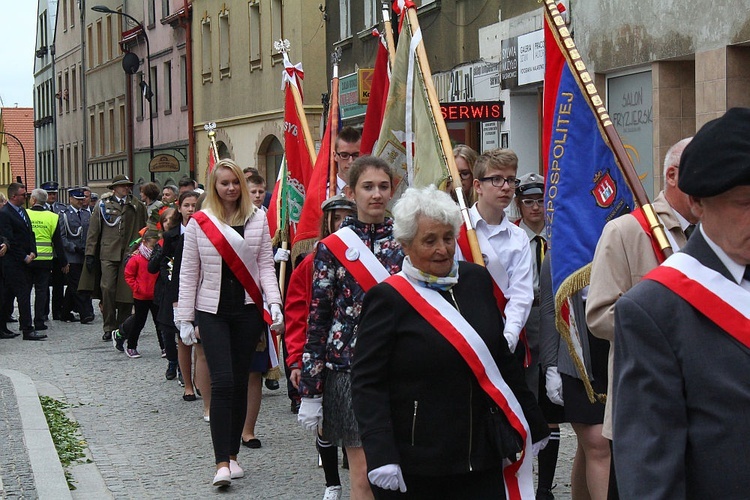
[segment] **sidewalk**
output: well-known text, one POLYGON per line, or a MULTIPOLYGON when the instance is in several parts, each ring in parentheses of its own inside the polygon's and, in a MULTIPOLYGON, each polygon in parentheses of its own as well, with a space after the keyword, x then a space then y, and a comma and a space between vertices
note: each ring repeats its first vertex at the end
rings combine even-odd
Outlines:
MULTIPOLYGON (((210 487, 214 463, 209 427, 202 419, 202 400, 186 403, 182 398, 183 390, 175 380, 167 381, 164 376, 167 363, 161 356, 151 322, 142 333, 138 348, 143 357, 131 360, 101 339, 101 318, 90 325, 49 321, 48 340, 41 342, 24 341, 19 338, 0 341, 0 498, 80 499, 125 498, 212 498, 228 493, 239 498, 320 499, 326 486, 322 470, 318 467, 313 435, 300 427, 290 409, 284 383, 278 391, 263 390, 262 407, 255 431, 263 447, 254 451, 242 446, 239 457, 247 477, 235 481, 226 492, 210 487), (91 463, 76 464, 69 468, 77 489, 69 492, 42 414, 37 393, 71 404, 68 414, 79 424, 91 463)), ((569 476, 577 441, 569 426, 564 426, 554 494, 558 500, 570 498, 569 476)), ((343 490, 348 491, 348 471, 340 469, 343 490)))

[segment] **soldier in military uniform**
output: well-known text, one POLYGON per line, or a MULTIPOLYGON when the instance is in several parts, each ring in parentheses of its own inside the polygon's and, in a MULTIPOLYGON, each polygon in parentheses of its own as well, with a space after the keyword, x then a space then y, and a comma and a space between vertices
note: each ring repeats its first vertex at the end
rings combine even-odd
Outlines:
POLYGON ((60 230, 64 252, 70 267, 67 276, 67 288, 65 293, 61 318, 64 321, 77 321, 72 311, 77 311, 80 315, 80 320, 83 325, 93 322, 94 314, 90 293, 78 290, 84 263, 87 236, 91 215, 90 210, 82 205, 86 202, 86 196, 83 188, 70 188, 68 192, 70 205, 60 212, 58 226, 60 230))
MULTIPOLYGON (((64 288, 66 284, 66 277, 61 271, 61 266, 59 266, 60 256, 55 253, 53 257, 50 285, 52 286, 51 300, 52 304, 52 318, 60 321, 62 313, 64 297, 64 288)), ((66 209, 67 205, 58 201, 59 183, 52 181, 43 183, 40 187, 48 194, 47 201, 44 206, 45 209, 59 215, 59 213, 66 209)), ((45 306, 45 317, 49 316, 49 302, 45 306)))
POLYGON ((96 284, 100 289, 104 333, 101 340, 111 340, 111 334, 129 315, 132 308, 132 291, 125 281, 123 260, 130 244, 139 238, 139 230, 146 225, 146 206, 131 194, 133 183, 126 175, 117 175, 108 187, 112 192, 102 195, 92 214, 86 242, 85 263, 78 290, 89 291, 96 291, 96 284))

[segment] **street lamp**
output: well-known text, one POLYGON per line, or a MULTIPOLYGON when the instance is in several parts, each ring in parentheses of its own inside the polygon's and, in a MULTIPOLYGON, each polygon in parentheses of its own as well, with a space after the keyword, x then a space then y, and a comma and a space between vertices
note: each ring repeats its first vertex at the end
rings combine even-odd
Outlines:
POLYGON ((18 137, 13 134, 8 132, 0 131, 0 134, 9 136, 17 141, 20 146, 22 151, 24 170, 24 184, 28 189, 27 172, 26 155, 24 145, 18 137))
MULTIPOLYGON (((147 64, 148 84, 141 82, 141 91, 149 103, 149 137, 150 141, 149 145, 150 155, 150 159, 154 159, 154 142, 152 97, 153 97, 151 82, 151 59, 149 38, 143 25, 137 19, 126 13, 114 10, 106 6, 102 5, 92 6, 91 10, 96 12, 108 14, 116 14, 127 18, 134 22, 140 29, 145 39, 147 52, 147 64)), ((155 181, 155 174, 151 171, 151 180, 155 181)))

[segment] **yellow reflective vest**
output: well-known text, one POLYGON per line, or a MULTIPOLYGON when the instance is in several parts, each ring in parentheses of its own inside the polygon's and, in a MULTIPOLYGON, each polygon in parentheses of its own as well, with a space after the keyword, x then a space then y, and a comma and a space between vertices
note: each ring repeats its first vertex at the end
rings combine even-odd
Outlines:
POLYGON ((53 254, 52 237, 57 226, 59 218, 57 214, 46 210, 34 210, 32 209, 27 211, 36 240, 37 254, 36 260, 49 261, 53 259, 53 254))

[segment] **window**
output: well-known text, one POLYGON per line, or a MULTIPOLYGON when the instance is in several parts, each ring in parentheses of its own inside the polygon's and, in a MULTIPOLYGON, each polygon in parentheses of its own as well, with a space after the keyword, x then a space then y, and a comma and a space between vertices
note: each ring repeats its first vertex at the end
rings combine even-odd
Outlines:
POLYGON ((150 77, 149 86, 153 95, 150 100, 150 112, 152 117, 156 117, 158 113, 158 96, 159 92, 157 91, 158 87, 157 74, 157 68, 154 66, 150 68, 150 77))
POLYGON ((219 15, 219 52, 220 58, 219 63, 220 79, 230 76, 230 42, 229 19, 229 10, 223 10, 219 15))
POLYGON ((115 149, 116 140, 115 131, 115 127, 114 108, 110 108, 108 113, 109 117, 109 139, 107 142, 109 153, 114 153, 115 149))
POLYGON ((283 39, 283 17, 282 0, 272 0, 271 5, 271 29, 272 41, 277 41, 283 39))
POLYGON ((120 103, 119 110, 119 151, 125 151, 126 147, 126 118, 125 105, 120 103))
POLYGON ((169 0, 162 0, 162 13, 161 17, 165 18, 170 15, 169 14, 169 0))
POLYGON ((187 90, 187 59, 185 55, 180 55, 180 103, 181 109, 186 108, 188 103, 187 100, 188 95, 187 90))
MULTIPOLYGON (((61 8, 63 15, 63 20, 62 24, 63 28, 63 31, 67 31, 68 27, 68 6, 67 4, 68 0, 62 0, 62 4, 61 8)), ((71 2, 74 0, 70 0, 71 2)))
POLYGON ((202 77, 203 83, 211 81, 211 22, 209 17, 207 17, 202 20, 201 27, 201 38, 202 50, 201 54, 202 70, 202 77))
POLYGON ((351 36, 350 13, 350 4, 349 0, 339 0, 339 13, 340 29, 340 33, 339 40, 345 40, 351 36))
POLYGON ((171 61, 166 61, 163 66, 163 97, 165 115, 171 113, 172 109, 172 88, 171 61))
POLYGON ((96 34, 97 64, 99 65, 103 63, 103 50, 102 27, 102 22, 99 18, 96 23, 96 34))
MULTIPOLYGON (((85 87, 84 86, 84 75, 81 69, 81 64, 79 64, 78 67, 78 73, 80 81, 79 82, 78 87, 82 92, 85 87)), ((82 110, 85 99, 82 97, 79 102, 79 108, 82 110)))
POLYGON ((76 111, 78 104, 77 94, 78 90, 77 83, 76 68, 74 65, 71 69, 71 85, 72 87, 69 94, 69 97, 71 101, 71 106, 73 111, 76 111))
POLYGON ((91 68, 94 66, 93 49, 93 26, 89 25, 87 28, 87 36, 88 58, 88 67, 91 68))
POLYGON ((80 185, 79 176, 80 171, 79 166, 78 146, 77 144, 73 146, 73 159, 74 165, 68 165, 68 170, 70 176, 71 174, 75 175, 73 185, 80 185))
POLYGON ((105 132, 105 118, 103 110, 99 112, 99 127, 98 131, 99 137, 98 136, 99 142, 99 151, 102 156, 106 153, 105 148, 106 141, 105 132))
POLYGON ((69 0, 70 16, 70 26, 72 29, 75 25, 75 17, 76 19, 75 11, 75 7, 77 2, 74 0, 69 0))
POLYGON ((112 22, 112 18, 109 14, 106 19, 106 26, 107 48, 107 60, 113 59, 113 41, 112 22))
POLYGON ((148 22, 147 26, 150 28, 154 26, 155 22, 155 1, 157 0, 147 0, 148 8, 148 22))
POLYGON ((59 146, 59 154, 58 154, 60 165, 60 172, 64 173, 70 169, 70 165, 69 164, 65 164, 64 159, 64 152, 65 150, 63 146, 59 146), (67 165, 67 170, 66 168, 67 165))
POLYGON ((72 155, 71 146, 67 144, 66 151, 66 164, 68 168, 68 172, 70 172, 72 164, 72 160, 71 153, 72 155))
POLYGON ((66 113, 70 113, 70 83, 69 74, 67 69, 64 74, 64 86, 62 91, 62 95, 66 113))
POLYGON ((249 10, 249 57, 251 65, 251 69, 259 68, 261 60, 261 30, 260 7, 260 2, 256 0, 248 4, 249 10))
POLYGON ((364 29, 368 29, 378 24, 380 17, 380 2, 377 0, 365 0, 364 11, 364 29))
MULTIPOLYGON (((57 103, 58 107, 58 115, 62 115, 63 111, 62 100, 62 91, 63 87, 62 82, 62 74, 58 73, 57 83, 58 95, 57 93, 58 99, 57 103)), ((37 91, 37 103, 39 103, 41 94, 38 88, 37 91)), ((39 118, 39 116, 36 117, 39 118)))
POLYGON ((90 156, 95 157, 97 152, 96 151, 96 129, 95 125, 96 125, 95 115, 92 111, 92 114, 90 114, 89 121, 90 145, 90 156))

